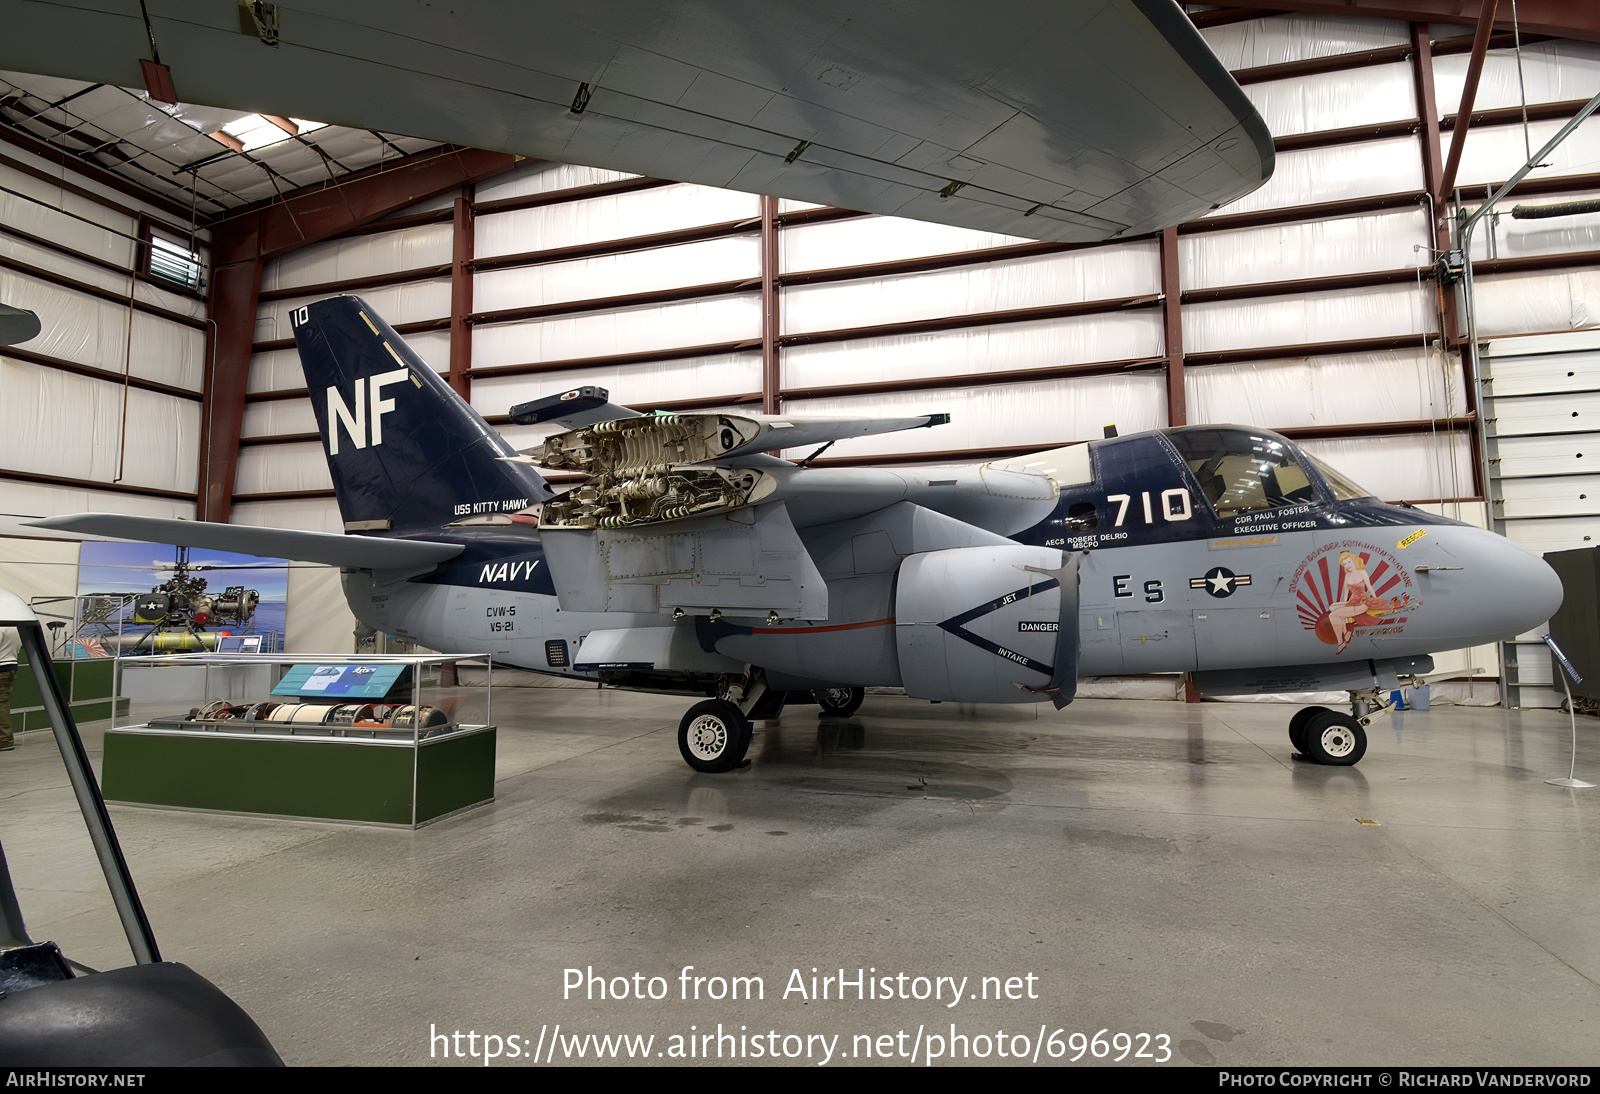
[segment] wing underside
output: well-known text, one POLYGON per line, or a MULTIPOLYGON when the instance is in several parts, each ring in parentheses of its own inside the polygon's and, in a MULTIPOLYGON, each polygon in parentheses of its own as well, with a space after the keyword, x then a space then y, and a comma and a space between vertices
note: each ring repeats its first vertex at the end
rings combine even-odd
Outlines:
MULTIPOLYGON (((281 9, 278 44, 271 48, 241 30, 235 4, 149 0, 151 25, 179 93, 186 101, 389 131, 483 148, 1040 239, 1079 242, 1139 234, 1190 219, 1253 190, 1271 175, 1274 148, 1263 121, 1173 0, 1000 0, 980 7, 958 0, 927 0, 915 5, 857 3, 852 0, 720 0, 664 5, 657 0, 605 0, 567 6, 464 0, 448 5, 372 0, 281 9)), ((136 4, 34 2, 13 6, 0 47, 0 68, 139 87, 148 38, 136 4)))
POLYGON ((356 569, 395 570, 434 565, 459 555, 464 548, 459 544, 383 538, 99 513, 83 513, 27 522, 31 527, 288 559, 356 569))

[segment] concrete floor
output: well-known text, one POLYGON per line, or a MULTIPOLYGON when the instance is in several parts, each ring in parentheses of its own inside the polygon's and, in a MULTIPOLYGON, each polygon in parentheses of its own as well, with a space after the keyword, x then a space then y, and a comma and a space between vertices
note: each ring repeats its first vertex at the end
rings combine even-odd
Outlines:
MULTIPOLYGON (((614 692, 497 689, 494 709, 501 728, 496 803, 418 831, 113 806, 113 816, 165 956, 191 965, 241 1002, 291 1065, 424 1064, 499 1045, 498 1066, 530 1066, 576 1035, 655 1035, 644 1063, 673 1063, 673 1053, 734 1053, 796 1053, 795 1063, 925 1060, 934 1047, 965 1062, 1049 1061, 1052 1034, 1068 1059, 1101 1030, 1113 1056, 1143 1050, 1174 1065, 1600 1064, 1600 792, 1545 785, 1568 771, 1568 720, 1555 712, 1456 708, 1401 714, 1376 731, 1360 767, 1335 770, 1291 762, 1284 706, 1081 700, 1058 717, 1044 707, 961 707, 874 696, 852 720, 823 724, 808 706, 758 726, 749 769, 717 777, 691 773, 674 747, 681 700, 614 692), (591 969, 617 989, 653 988, 666 999, 600 998, 564 989, 568 969, 591 969), (811 997, 816 978, 865 970, 880 998, 811 997), (764 999, 709 998, 734 977, 760 977, 764 999), (925 991, 936 982, 943 999, 882 998, 925 991), (966 984, 955 1007, 946 975, 966 984)), ((0 761, 1 831, 31 931, 95 968, 129 962, 51 739, 32 733, 0 761)), ((1579 775, 1600 782, 1600 729, 1580 721, 1579 775)))

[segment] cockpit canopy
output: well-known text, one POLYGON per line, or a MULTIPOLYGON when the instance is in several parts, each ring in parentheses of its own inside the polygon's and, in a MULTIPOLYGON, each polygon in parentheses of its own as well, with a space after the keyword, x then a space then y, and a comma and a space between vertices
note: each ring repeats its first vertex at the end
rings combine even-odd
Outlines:
POLYGON ((1177 450, 1219 518, 1320 501, 1313 475, 1321 476, 1338 501, 1373 496, 1372 492, 1362 488, 1280 436, 1236 426, 1198 426, 1164 430, 1164 435, 1177 450))

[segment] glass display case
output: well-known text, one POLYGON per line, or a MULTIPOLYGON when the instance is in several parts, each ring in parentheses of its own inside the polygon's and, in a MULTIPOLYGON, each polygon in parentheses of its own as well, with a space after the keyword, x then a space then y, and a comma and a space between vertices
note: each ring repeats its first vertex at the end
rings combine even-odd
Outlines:
POLYGON ((237 653, 196 653, 117 659, 115 692, 127 700, 106 736, 104 779, 107 799, 162 806, 418 826, 492 800, 496 730, 492 723, 491 671, 478 686, 459 687, 456 667, 463 662, 488 665, 484 658, 465 656, 331 656, 237 653))

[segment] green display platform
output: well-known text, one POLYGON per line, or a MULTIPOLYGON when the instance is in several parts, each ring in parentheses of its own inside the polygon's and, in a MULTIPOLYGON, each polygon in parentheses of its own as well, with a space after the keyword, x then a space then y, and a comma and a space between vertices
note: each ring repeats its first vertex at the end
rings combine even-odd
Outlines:
MULTIPOLYGON (((112 718, 113 661, 108 659, 54 660, 53 668, 62 690, 67 696, 74 719, 80 723, 112 718)), ((13 731, 49 730, 50 726, 35 679, 24 654, 15 680, 11 701, 13 731)), ((128 709, 128 700, 118 699, 117 714, 125 715, 128 709)))
POLYGON ((121 802, 244 813, 389 824, 417 827, 446 815, 493 800, 497 727, 472 727, 421 742, 175 731, 136 726, 106 732, 102 784, 105 799, 121 802))

